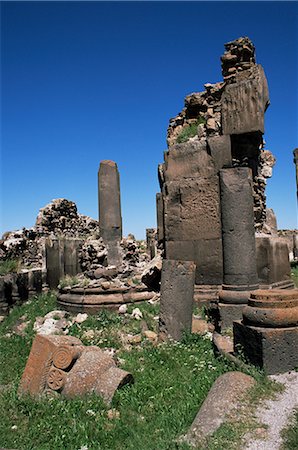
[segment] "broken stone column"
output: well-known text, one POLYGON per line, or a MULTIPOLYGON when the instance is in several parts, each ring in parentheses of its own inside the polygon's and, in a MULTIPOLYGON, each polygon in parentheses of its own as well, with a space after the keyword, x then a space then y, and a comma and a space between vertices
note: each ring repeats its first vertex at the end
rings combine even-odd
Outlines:
POLYGON ((85 347, 79 339, 71 336, 49 336, 38 334, 34 340, 20 384, 18 391, 19 395, 26 394, 36 397, 45 394, 60 394, 66 398, 83 397, 89 394, 94 393, 101 396, 105 402, 110 403, 117 389, 128 383, 132 382, 133 378, 131 374, 117 367, 113 358, 96 346, 85 347))
POLYGON ((120 242, 122 238, 122 222, 120 196, 120 182, 118 169, 116 163, 108 160, 100 161, 100 165, 98 175, 98 189, 99 211, 99 215, 101 235, 108 249, 108 265, 118 265, 121 263, 120 250, 120 242))
POLYGON ((161 287, 160 308, 159 331, 159 336, 161 340, 171 338, 178 341, 182 338, 183 332, 191 332, 192 321, 193 301, 195 277, 196 266, 194 262, 190 261, 168 260, 164 259, 162 264, 161 287))
POLYGON ((258 289, 258 281, 256 265, 256 252, 252 187, 252 182, 250 169, 238 167, 238 168, 221 169, 220 174, 221 203, 224 276, 224 283, 219 294, 219 305, 218 303, 220 327, 222 329, 232 326, 232 321, 242 318, 242 313, 243 305, 247 304, 250 293, 253 290, 258 289))
POLYGON ((146 247, 147 253, 150 257, 150 259, 153 259, 156 255, 156 229, 150 228, 148 229, 146 229, 146 247))
POLYGON ((251 363, 264 369, 267 374, 283 373, 297 368, 298 364, 298 289, 285 290, 272 289, 268 290, 258 290, 251 293, 248 305, 243 308, 243 320, 235 321, 233 325, 234 337, 234 351, 238 353, 239 349, 251 363))

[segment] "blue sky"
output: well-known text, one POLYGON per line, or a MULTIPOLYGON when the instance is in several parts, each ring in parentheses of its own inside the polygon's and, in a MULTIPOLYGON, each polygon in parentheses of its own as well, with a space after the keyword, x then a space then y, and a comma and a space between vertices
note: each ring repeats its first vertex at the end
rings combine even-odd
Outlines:
POLYGON ((100 160, 111 159, 117 162, 120 173, 124 234, 133 233, 139 238, 145 237, 145 228, 156 226, 155 195, 158 191, 157 166, 163 159, 168 121, 182 109, 185 95, 191 92, 203 90, 203 83, 221 81, 220 56, 224 50, 224 43, 241 36, 249 36, 257 48, 257 62, 263 65, 268 79, 271 103, 265 118, 267 148, 277 157, 277 163, 267 189, 267 204, 275 210, 279 228, 297 228, 295 171, 292 151, 298 144, 297 86, 298 34, 298 2, 1 2, 1 185, 2 215, 1 232, 33 225, 39 209, 55 198, 65 197, 77 203, 79 212, 97 218, 97 172, 100 160))

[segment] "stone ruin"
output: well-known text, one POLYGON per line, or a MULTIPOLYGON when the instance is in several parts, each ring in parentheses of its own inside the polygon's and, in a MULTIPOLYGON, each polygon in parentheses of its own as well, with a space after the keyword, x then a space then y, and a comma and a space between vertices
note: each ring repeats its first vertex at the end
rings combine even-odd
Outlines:
POLYGON ((194 299, 201 304, 209 304, 209 313, 218 332, 234 325, 235 342, 242 345, 247 356, 251 354, 246 347, 258 342, 252 352, 256 354, 268 353, 268 344, 263 344, 267 338, 270 347, 275 347, 272 367, 263 361, 258 360, 258 365, 270 370, 281 370, 275 360, 280 352, 285 353, 288 364, 281 363, 284 367, 293 369, 298 363, 297 355, 290 357, 289 353, 298 345, 298 311, 296 305, 297 291, 290 277, 289 253, 287 244, 266 223, 266 198, 265 193, 266 179, 271 177, 275 158, 264 146, 264 114, 269 104, 269 95, 266 77, 261 65, 256 64, 254 46, 246 36, 225 44, 226 51, 221 58, 223 81, 215 84, 205 83, 205 91, 188 95, 185 99, 185 107, 176 117, 170 120, 167 138, 168 148, 164 153, 164 163, 159 165, 158 172, 161 191, 157 196, 158 243, 165 251, 161 279, 160 319, 159 332, 160 338, 180 339, 182 331, 191 331, 191 316, 193 296, 191 281, 195 265, 194 299), (255 321, 249 322, 247 318, 255 292, 269 292, 268 299, 277 292, 279 302, 264 301, 257 311, 255 321), (272 320, 265 324, 257 315, 273 317, 285 317, 284 321, 272 320), (269 327, 271 331, 259 329, 254 333, 259 337, 252 339, 252 329, 254 327, 269 327), (286 300, 290 296, 291 300, 289 305, 286 300), (271 339, 273 332, 278 336, 271 339), (293 327, 290 331, 283 327, 293 327))
POLYGON ((98 176, 99 222, 78 213, 75 203, 65 199, 57 199, 40 210, 34 227, 14 232, 6 233, 0 243, 0 260, 18 260, 21 270, 0 277, 0 311, 5 314, 13 305, 21 303, 33 295, 60 287, 58 298, 59 305, 72 312, 88 311, 95 314, 102 307, 115 308, 124 303, 131 303, 155 298, 156 293, 141 282, 142 274, 152 256, 156 254, 154 247, 155 235, 153 230, 147 253, 142 243, 135 240, 134 236, 130 235, 125 239, 122 235, 122 223, 120 197, 120 180, 116 163, 112 161, 101 161, 98 176))
MULTIPOLYGON (((237 170, 246 168, 247 178, 251 177, 252 193, 253 222, 257 241, 257 257, 267 251, 269 264, 274 265, 274 257, 269 261, 271 251, 280 258, 279 265, 281 273, 275 268, 261 266, 258 274, 263 287, 282 284, 288 285, 290 281, 290 272, 284 243, 272 244, 278 240, 269 234, 266 225, 266 203, 265 188, 267 178, 271 177, 275 159, 271 152, 264 148, 264 114, 269 104, 269 95, 266 77, 263 68, 255 60, 255 49, 249 38, 240 38, 225 45, 226 50, 221 59, 222 67, 223 81, 213 84, 205 84, 205 91, 188 95, 185 99, 185 107, 176 117, 170 120, 167 140, 168 148, 164 153, 164 163, 159 166, 158 171, 161 193, 157 195, 158 240, 163 244, 166 258, 196 261, 196 297, 202 301, 214 298, 225 281, 225 255, 222 228, 222 211, 224 207, 220 184, 224 171, 235 174, 245 173, 237 170), (264 276, 264 272, 275 272, 274 279, 264 276)), ((239 185, 245 179, 239 175, 239 185)))
MULTIPOLYGON (((114 308, 124 304, 157 298, 155 292, 161 289, 159 339, 180 339, 184 331, 191 331, 194 300, 209 307, 209 313, 218 332, 234 325, 235 336, 242 346, 253 326, 261 328, 262 323, 249 321, 246 314, 259 287, 265 292, 283 292, 280 296, 294 295, 289 304, 296 299, 296 291, 287 292, 294 287, 291 278, 287 243, 278 236, 273 212, 266 209, 265 181, 271 177, 275 159, 269 150, 265 150, 264 133, 264 114, 269 104, 269 96, 267 82, 262 66, 255 63, 255 47, 248 38, 240 38, 225 45, 226 51, 221 58, 223 81, 213 84, 207 83, 203 92, 190 94, 186 97, 184 109, 170 122, 167 138, 168 148, 164 155, 164 163, 159 165, 158 172, 161 192, 156 195, 157 213, 157 229, 146 229, 147 252, 143 251, 133 237, 122 238, 122 226, 119 171, 115 162, 107 160, 101 161, 98 176, 99 222, 78 214, 75 204, 60 198, 41 210, 33 229, 7 234, 0 245, 3 258, 20 257, 26 268, 13 281, 1 277, 0 282, 2 312, 34 292, 59 287, 58 304, 68 311, 96 313, 104 307, 114 308), (58 284, 65 275, 78 275, 75 285, 58 284)), ((289 346, 297 341, 297 306, 290 311, 294 318, 284 326, 294 327, 289 346)), ((288 332, 281 332, 279 339, 286 347, 288 332)), ((277 308, 276 303, 264 302, 265 308, 277 308)), ((273 320, 267 327, 283 327, 273 320)), ((266 335, 258 329, 256 335, 266 335)))
POLYGON ((106 403, 110 403, 116 390, 124 385, 133 381, 133 378, 131 374, 117 367, 112 357, 96 346, 89 346, 85 347, 79 339, 71 336, 49 336, 38 334, 34 340, 20 384, 19 389, 19 394, 23 395, 28 394, 34 397, 38 397, 44 395, 61 395, 66 398, 81 397, 91 393, 95 393, 101 396, 106 403))

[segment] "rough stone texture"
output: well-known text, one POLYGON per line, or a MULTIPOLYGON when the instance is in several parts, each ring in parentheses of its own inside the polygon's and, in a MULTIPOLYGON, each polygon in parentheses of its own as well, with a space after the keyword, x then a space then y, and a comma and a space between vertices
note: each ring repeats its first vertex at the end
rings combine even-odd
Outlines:
POLYGON ((263 233, 267 233, 273 236, 277 236, 277 221, 276 216, 273 209, 271 208, 266 208, 266 220, 263 227, 262 231, 263 233))
POLYGON ((142 272, 141 278, 142 282, 150 289, 157 291, 161 290, 160 289, 161 272, 162 268, 162 259, 160 255, 157 255, 147 266, 143 273, 142 272))
POLYGON ((146 229, 146 241, 147 253, 150 257, 150 259, 153 259, 156 255, 157 250, 156 247, 156 236, 157 232, 156 229, 152 228, 148 228, 150 229, 146 229))
MULTIPOLYGON (((217 331, 221 332, 229 328, 233 328, 233 322, 236 320, 241 320, 244 306, 243 304, 226 304, 219 302, 217 306, 218 311, 216 315, 215 327, 217 331)), ((248 293, 246 299, 248 301, 248 293)))
MULTIPOLYGON (((269 150, 264 149, 265 144, 262 137, 264 130, 264 113, 269 103, 267 80, 262 67, 256 64, 254 46, 248 37, 241 37, 225 45, 225 52, 221 59, 224 82, 204 85, 205 91, 197 93, 192 93, 185 98, 185 106, 179 114, 170 120, 167 137, 168 149, 164 154, 164 163, 159 165, 158 173, 161 192, 158 202, 158 227, 160 231, 159 242, 163 242, 166 259, 194 260, 197 266, 196 285, 215 286, 223 283, 223 264, 221 236, 221 201, 218 194, 218 170, 237 167, 250 169, 252 174, 250 208, 252 204, 252 222, 256 230, 262 231, 266 218, 266 198, 265 193, 266 179, 271 177, 275 159, 269 150)), ((242 264, 254 263, 248 251, 246 260, 242 264)), ((243 285, 248 284, 246 268, 244 267, 243 285)), ((245 198, 241 205, 248 205, 245 198)), ((243 180, 238 179, 240 187, 243 180)), ((226 281, 229 285, 234 283, 226 281)))
POLYGON ((291 277, 291 269, 289 259, 289 253, 287 244, 283 239, 276 237, 266 237, 256 235, 257 270, 260 287, 264 289, 272 287, 277 287, 278 285, 282 285, 287 288, 294 286, 291 277))
POLYGON ((235 321, 233 325, 234 335, 234 347, 236 353, 238 348, 241 348, 247 359, 253 364, 263 369, 268 374, 284 373, 284 372, 295 369, 298 365, 298 353, 296 350, 298 347, 298 327, 286 328, 263 328, 245 325, 239 321, 235 321))
POLYGON ((179 182, 173 181, 166 184, 167 195, 164 206, 165 210, 165 237, 167 241, 179 240, 182 241, 186 240, 211 239, 221 239, 220 209, 219 200, 219 189, 218 178, 214 176, 211 178, 199 178, 183 180, 179 182))
POLYGON ((228 336, 224 336, 214 331, 212 341, 215 348, 215 352, 221 354, 229 353, 233 353, 234 348, 233 347, 233 340, 228 336))
POLYGON ((161 193, 157 193, 156 196, 156 202, 157 222, 157 238, 159 246, 163 243, 164 235, 164 213, 163 198, 161 193))
POLYGON ((193 262, 168 260, 164 259, 162 265, 161 288, 160 307, 159 330, 159 336, 162 340, 169 338, 176 340, 180 340, 184 331, 191 332, 192 322, 192 318, 195 272, 195 265, 193 262))
POLYGON ((253 285, 257 285, 255 238, 253 214, 253 207, 252 186, 249 168, 234 168, 232 169, 222 169, 220 172, 221 196, 222 227, 223 239, 224 267, 224 284, 231 285, 246 285, 248 289, 253 285))
POLYGON ((83 244, 83 240, 75 238, 46 238, 44 243, 45 247, 45 253, 47 276, 47 283, 50 289, 54 289, 58 286, 60 279, 67 275, 73 276, 81 272, 81 269, 79 261, 79 256, 80 248, 83 244))
POLYGON ((190 141, 185 143, 173 145, 169 151, 165 153, 164 177, 166 182, 180 180, 184 178, 186 179, 194 177, 202 177, 200 176, 208 177, 214 174, 214 166, 212 158, 208 155, 206 141, 190 141))
POLYGON ((228 372, 217 379, 213 385, 192 424, 189 431, 183 439, 185 441, 190 445, 195 447, 201 444, 206 444, 206 438, 216 431, 220 426, 227 419, 228 415, 236 410, 242 400, 255 383, 255 380, 251 377, 240 372, 228 372))
POLYGON ((68 398, 83 397, 89 393, 93 392, 99 395, 108 403, 110 403, 116 390, 122 386, 132 381, 133 379, 131 374, 116 367, 114 360, 107 354, 97 347, 85 347, 85 348, 82 354, 75 363, 72 369, 68 374, 62 391, 62 395, 68 398))
MULTIPOLYGON (((215 286, 221 285, 223 278, 222 247, 222 243, 221 239, 205 239, 190 241, 192 240, 179 241, 181 240, 173 241, 166 241, 165 246, 165 251, 167 258, 176 260, 195 261, 196 265, 196 273, 195 280, 196 284, 205 286, 209 284, 210 286, 209 292, 215 286)), ((201 298, 200 293, 197 297, 201 298)))
POLYGON ((222 136, 212 136, 207 139, 207 141, 210 151, 212 157, 215 165, 216 171, 226 167, 231 167, 232 165, 231 141, 230 136, 224 135, 222 136))
POLYGON ((298 258, 298 229, 293 229, 295 230, 278 230, 278 236, 287 244, 289 253, 289 257, 290 261, 291 261, 298 258))
POLYGON ((247 305, 243 310, 243 320, 234 322, 234 348, 237 352, 240 347, 244 353, 245 357, 252 363, 264 369, 268 374, 281 373, 294 369, 298 366, 298 354, 296 350, 298 345, 298 289, 286 290, 258 290, 252 293, 247 305))
POLYGON ((223 134, 228 135, 256 132, 264 133, 264 114, 269 103, 269 95, 267 81, 262 66, 257 65, 246 71, 250 74, 244 73, 236 74, 234 82, 226 86, 222 98, 222 126, 223 134))
POLYGON ((51 336, 37 335, 34 340, 32 346, 25 369, 23 373, 19 388, 19 394, 29 394, 32 396, 37 396, 42 394, 46 388, 47 377, 52 364, 52 355, 59 346, 59 345, 66 344, 70 346, 79 346, 83 344, 79 339, 69 336, 51 336))
POLYGON ((51 336, 37 335, 33 342, 31 350, 21 381, 19 388, 19 395, 28 394, 34 397, 47 393, 58 392, 67 398, 82 397, 93 392, 99 395, 108 403, 110 403, 116 390, 134 379, 131 374, 116 367, 116 365, 112 357, 97 347, 93 346, 89 347, 84 347, 79 339, 68 336, 51 336))
POLYGON ((37 217, 35 226, 36 232, 42 235, 54 234, 56 236, 60 235, 78 237, 87 236, 91 234, 98 234, 99 230, 99 223, 95 220, 89 217, 78 214, 76 204, 73 202, 63 198, 61 199, 54 199, 51 203, 40 209, 39 213, 37 217))
POLYGON ((294 162, 296 169, 296 179, 297 195, 297 199, 298 197, 298 148, 297 148, 293 150, 294 158, 294 162))
POLYGON ((106 285, 104 281, 99 288, 90 286, 85 288, 76 287, 72 288, 65 288, 60 289, 57 298, 58 305, 64 309, 71 312, 85 312, 91 314, 96 314, 104 308, 113 309, 118 309, 121 304, 127 304, 145 301, 154 298, 155 294, 156 293, 147 291, 145 285, 136 286, 135 288, 124 286, 106 285))
POLYGON ((102 237, 105 242, 114 241, 121 241, 122 237, 122 223, 120 197, 120 182, 118 169, 116 163, 108 160, 100 161, 100 165, 98 175, 98 188, 99 210, 99 215, 101 234, 102 237))

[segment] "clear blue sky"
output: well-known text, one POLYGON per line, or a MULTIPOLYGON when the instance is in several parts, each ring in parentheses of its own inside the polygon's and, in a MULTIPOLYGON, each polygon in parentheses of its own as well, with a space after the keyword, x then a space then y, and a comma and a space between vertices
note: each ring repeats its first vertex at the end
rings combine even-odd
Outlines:
POLYGON ((203 90, 203 83, 221 81, 220 56, 224 50, 224 43, 241 36, 249 36, 257 48, 257 62, 263 65, 269 82, 271 104, 266 114, 266 143, 277 159, 272 179, 268 181, 267 196, 268 206, 274 208, 280 228, 297 228, 295 172, 292 150, 298 146, 297 85, 298 33, 298 2, 81 2, 1 2, 1 34, 2 118, 1 123, 2 219, 1 232, 33 225, 39 209, 55 198, 64 197, 77 203, 79 212, 97 218, 97 170, 101 159, 116 160, 120 171, 124 233, 133 232, 139 239, 145 235, 145 228, 156 226, 155 195, 158 191, 157 166, 163 159, 163 152, 166 148, 166 131, 169 118, 175 116, 182 108, 185 95, 191 92, 203 90))

